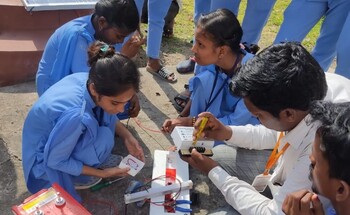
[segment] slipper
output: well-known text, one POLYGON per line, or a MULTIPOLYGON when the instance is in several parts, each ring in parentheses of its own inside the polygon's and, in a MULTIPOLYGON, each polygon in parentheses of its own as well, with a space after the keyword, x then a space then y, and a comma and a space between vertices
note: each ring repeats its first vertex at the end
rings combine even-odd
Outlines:
POLYGON ((163 35, 162 36, 166 38, 170 38, 174 36, 173 29, 171 28, 164 28, 163 31, 163 35))
POLYGON ((190 98, 190 97, 183 94, 186 92, 184 92, 177 94, 174 98, 174 106, 177 111, 182 112, 184 108, 188 102, 190 98))
POLYGON ((196 63, 194 59, 195 58, 190 58, 187 60, 185 60, 179 63, 176 67, 177 71, 181 74, 184 74, 194 72, 195 64, 196 63))
POLYGON ((170 72, 163 66, 158 70, 154 70, 154 69, 147 65, 146 70, 151 73, 151 74, 156 75, 161 78, 171 83, 175 83, 177 80, 177 78, 175 74, 171 72, 170 72))

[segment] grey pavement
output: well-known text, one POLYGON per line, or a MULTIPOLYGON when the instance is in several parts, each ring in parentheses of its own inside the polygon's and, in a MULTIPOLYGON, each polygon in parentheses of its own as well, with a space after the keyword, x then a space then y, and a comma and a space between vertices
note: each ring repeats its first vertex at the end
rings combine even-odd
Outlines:
MULTIPOLYGON (((34 81, 26 83, 0 88, 0 136, 0 214, 3 215, 11 214, 11 206, 21 204, 25 198, 31 196, 26 187, 23 176, 21 158, 21 134, 23 123, 28 111, 37 98, 34 81)), ((175 118, 178 114, 172 104, 173 99, 175 95, 183 90, 183 86, 192 75, 192 74, 181 75, 176 72, 174 67, 168 67, 178 75, 178 82, 174 84, 168 83, 149 73, 143 68, 140 69, 141 73, 142 88, 138 95, 140 99, 141 111, 137 118, 123 121, 140 142, 144 150, 146 158, 146 165, 138 175, 134 179, 141 181, 149 180, 152 176, 152 170, 154 150, 166 150, 173 144, 169 135, 165 135, 160 132, 160 128, 165 119, 170 118, 175 118)), ((100 214, 149 214, 149 205, 147 204, 140 208, 133 204, 128 205, 126 211, 124 201, 124 193, 133 177, 129 177, 97 192, 92 192, 89 190, 78 191, 83 198, 83 205, 93 214, 99 215, 100 214)), ((224 198, 218 190, 209 181, 207 177, 190 168, 190 178, 194 183, 194 188, 192 192, 196 198, 195 204, 192 206, 193 214, 206 214, 210 211, 225 204, 224 198)), ((113 152, 121 155, 126 156, 127 152, 120 139, 116 138, 116 146, 113 152)))

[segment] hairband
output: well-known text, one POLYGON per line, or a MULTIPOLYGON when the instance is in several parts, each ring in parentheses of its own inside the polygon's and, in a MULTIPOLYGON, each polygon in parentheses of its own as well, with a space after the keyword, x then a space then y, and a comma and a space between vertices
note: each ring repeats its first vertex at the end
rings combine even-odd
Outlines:
POLYGON ((106 53, 109 47, 109 45, 105 44, 100 48, 101 51, 105 53, 105 51, 106 53))

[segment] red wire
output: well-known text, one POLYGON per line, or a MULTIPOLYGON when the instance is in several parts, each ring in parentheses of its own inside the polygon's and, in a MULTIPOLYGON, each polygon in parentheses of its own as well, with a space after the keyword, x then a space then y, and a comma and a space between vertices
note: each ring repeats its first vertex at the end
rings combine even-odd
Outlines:
POLYGON ((162 133, 162 132, 159 128, 158 130, 152 129, 145 127, 141 124, 140 120, 136 119, 138 118, 133 118, 133 119, 137 125, 141 128, 145 130, 152 131, 150 132, 162 133))
MULTIPOLYGON (((145 199, 145 201, 151 204, 153 204, 157 206, 169 206, 173 204, 177 199, 180 195, 182 189, 181 188, 181 180, 177 178, 176 179, 180 185, 179 190, 170 198, 172 199, 167 201, 161 202, 153 202, 149 199, 145 199)), ((172 178, 174 177, 163 175, 161 175, 151 180, 144 185, 145 186, 155 180, 158 180, 168 178, 172 178)))

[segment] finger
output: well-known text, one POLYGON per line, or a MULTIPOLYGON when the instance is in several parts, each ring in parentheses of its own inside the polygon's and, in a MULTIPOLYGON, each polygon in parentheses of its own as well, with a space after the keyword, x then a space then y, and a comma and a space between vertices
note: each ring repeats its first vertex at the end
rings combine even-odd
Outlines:
POLYGON ((146 42, 146 37, 142 38, 139 42, 139 45, 144 45, 146 42))
POLYGON ((313 194, 309 192, 307 193, 301 198, 300 205, 300 211, 304 213, 309 212, 307 211, 311 211, 310 205, 311 203, 311 198, 313 194))
POLYGON ((145 157, 143 151, 139 156, 139 158, 137 158, 143 162, 145 162, 145 157))
POLYGON ((313 194, 311 198, 312 203, 314 212, 314 214, 318 215, 319 214, 324 214, 323 207, 321 201, 319 199, 317 194, 313 194))
POLYGON ((291 197, 288 195, 287 195, 283 202, 282 206, 282 210, 285 214, 289 214, 290 209, 292 206, 291 201, 291 197))
POLYGON ((172 151, 173 152, 177 150, 177 147, 175 146, 170 146, 169 148, 168 146, 168 151, 172 151))
POLYGON ((163 124, 162 127, 166 127, 165 128, 169 126, 170 124, 171 126, 171 120, 170 119, 166 119, 163 124))
POLYGON ((191 158, 196 162, 203 162, 204 159, 202 154, 201 154, 194 148, 191 152, 191 158))
POLYGON ((127 173, 130 169, 130 167, 120 168, 118 166, 118 173, 120 174, 127 173))
POLYGON ((203 112, 199 114, 198 117, 206 117, 211 118, 213 115, 209 112, 203 112))

